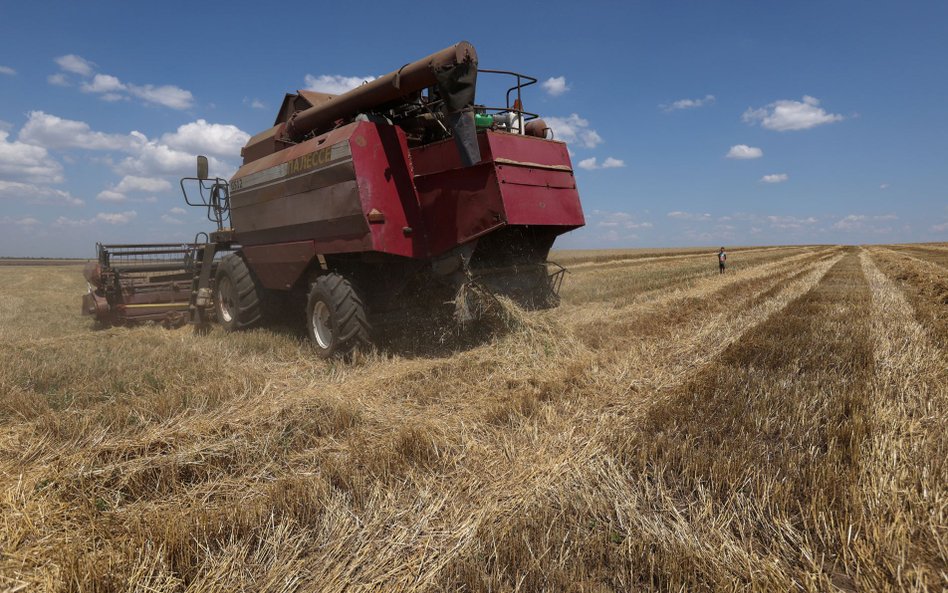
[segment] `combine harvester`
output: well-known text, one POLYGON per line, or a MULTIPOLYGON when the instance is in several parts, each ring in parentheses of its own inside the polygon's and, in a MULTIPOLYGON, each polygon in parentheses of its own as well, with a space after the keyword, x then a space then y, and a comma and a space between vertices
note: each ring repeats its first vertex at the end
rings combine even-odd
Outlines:
POLYGON ((451 306, 458 321, 477 316, 477 294, 492 293, 507 296, 525 308, 556 307, 563 269, 546 261, 556 236, 585 224, 568 151, 536 114, 523 110, 521 91, 537 80, 514 72, 478 69, 475 47, 463 41, 338 96, 303 90, 285 96, 273 127, 254 135, 242 150, 243 164, 229 181, 208 176, 208 159, 198 156, 197 177, 180 180, 186 203, 205 208, 216 229, 188 244, 98 245, 98 262, 85 271, 91 289, 83 299, 83 311, 108 324, 154 319, 171 325, 188 322, 205 332, 213 318, 229 331, 257 325, 268 313, 297 308, 321 357, 345 354, 372 342, 373 328, 405 321, 407 312, 420 310, 426 317, 451 306), (512 77, 504 107, 474 104, 478 73, 512 77))

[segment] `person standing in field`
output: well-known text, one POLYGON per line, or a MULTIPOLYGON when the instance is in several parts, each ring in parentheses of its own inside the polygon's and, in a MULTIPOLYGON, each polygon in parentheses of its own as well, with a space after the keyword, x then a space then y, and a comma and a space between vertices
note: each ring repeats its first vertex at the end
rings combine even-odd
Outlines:
POLYGON ((721 274, 725 273, 727 255, 723 245, 718 253, 719 273, 721 274))

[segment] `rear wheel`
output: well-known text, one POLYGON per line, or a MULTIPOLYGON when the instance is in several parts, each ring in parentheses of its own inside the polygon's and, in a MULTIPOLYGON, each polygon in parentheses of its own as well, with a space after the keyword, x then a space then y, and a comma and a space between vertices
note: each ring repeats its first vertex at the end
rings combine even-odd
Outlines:
POLYGON ((231 254, 224 257, 219 263, 216 275, 215 290, 215 309, 218 321, 226 331, 233 331, 251 327, 261 321, 261 305, 264 289, 259 284, 242 258, 236 254, 231 254))
POLYGON ((310 291, 306 307, 307 331, 320 357, 327 358, 348 355, 357 350, 367 348, 371 345, 370 329, 364 305, 353 285, 340 274, 331 273, 318 277, 310 291))

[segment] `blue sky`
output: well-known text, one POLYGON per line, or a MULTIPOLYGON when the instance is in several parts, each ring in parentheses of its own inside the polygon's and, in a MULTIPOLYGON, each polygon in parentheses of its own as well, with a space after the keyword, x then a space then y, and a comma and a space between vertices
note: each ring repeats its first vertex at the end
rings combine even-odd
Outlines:
MULTIPOLYGON (((194 153, 208 153, 218 175, 233 172, 246 137, 270 126, 284 93, 307 87, 330 89, 384 73, 464 38, 474 43, 483 67, 523 71, 546 82, 525 96, 525 108, 543 114, 561 139, 569 139, 588 226, 561 239, 557 246, 594 248, 703 245, 948 241, 948 4, 941 2, 577 2, 419 4, 319 3, 289 6, 242 2, 1 2, 0 7, 0 256, 92 256, 95 242, 188 240, 205 227, 202 213, 184 207, 176 180, 193 172, 194 153)), ((501 102, 484 83, 477 99, 485 104, 501 102)))

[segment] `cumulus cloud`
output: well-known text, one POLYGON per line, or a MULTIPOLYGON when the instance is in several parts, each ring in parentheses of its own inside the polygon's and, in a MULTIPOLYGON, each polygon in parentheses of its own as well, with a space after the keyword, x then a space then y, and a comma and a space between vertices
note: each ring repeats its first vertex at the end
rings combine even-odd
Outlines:
POLYGON ((47 81, 50 85, 67 87, 71 85, 70 84, 66 76, 62 73, 56 73, 48 76, 47 81))
POLYGON ((184 224, 184 221, 167 214, 163 214, 160 218, 162 221, 168 224, 172 224, 177 225, 184 224))
POLYGON ((142 177, 130 175, 124 176, 115 188, 115 190, 123 193, 138 192, 146 192, 153 193, 171 190, 171 185, 167 180, 159 178, 142 177))
POLYGON ((175 149, 197 154, 210 154, 226 156, 238 156, 241 149, 251 136, 236 126, 228 124, 211 124, 201 118, 193 122, 180 126, 174 133, 166 134, 161 137, 161 142, 175 149))
POLYGON ((761 158, 763 155, 763 150, 757 147, 753 147, 743 144, 739 144, 731 147, 726 155, 726 158, 743 160, 761 158))
POLYGON ((711 215, 708 213, 696 213, 681 211, 673 211, 668 213, 667 212, 667 217, 678 220, 697 221, 706 221, 711 219, 711 215))
POLYGON ((891 184, 887 183, 881 183, 879 187, 880 190, 885 190, 889 188, 891 184))
POLYGON ((844 116, 837 114, 831 114, 821 107, 819 99, 809 96, 804 96, 802 101, 786 100, 780 100, 758 109, 749 108, 742 116, 743 121, 750 124, 759 123, 763 128, 778 131, 786 131, 803 130, 843 120, 844 116))
POLYGON ((97 195, 96 199, 100 201, 111 202, 123 202, 128 199, 127 194, 132 193, 153 193, 167 191, 172 188, 171 184, 165 179, 152 177, 144 177, 132 175, 125 175, 118 184, 101 192, 97 195))
POLYGON ((118 91, 123 91, 127 88, 117 77, 105 74, 95 74, 91 81, 87 81, 81 84, 80 88, 83 92, 92 93, 114 93, 118 91))
POLYGON ((592 170, 598 168, 597 160, 594 156, 589 158, 578 161, 578 165, 579 167, 586 170, 592 170))
POLYGON ((5 75, 13 76, 17 74, 16 70, 10 67, 2 65, 0 65, 0 74, 5 75))
POLYGON ((714 103, 715 99, 714 95, 708 94, 704 98, 694 99, 682 99, 666 104, 658 105, 663 111, 668 112, 672 111, 698 108, 706 105, 714 103))
MULTIPOLYGON (((95 64, 79 56, 71 54, 54 59, 63 71, 76 74, 86 79, 80 85, 80 90, 87 93, 99 94, 103 100, 111 102, 136 97, 146 102, 179 110, 191 108, 194 100, 191 91, 172 85, 134 84, 122 82, 118 77, 103 73, 95 73, 95 64)), ((61 73, 49 76, 48 80, 52 85, 69 86, 68 79, 61 73)))
POLYGON ((93 225, 97 223, 102 223, 114 225, 123 225, 129 223, 137 217, 137 212, 133 210, 130 211, 110 213, 104 212, 96 214, 94 217, 83 219, 73 219, 62 216, 58 217, 52 224, 56 227, 81 227, 93 225))
MULTIPOLYGON (((238 128, 228 124, 211 124, 201 119, 181 126, 174 132, 153 140, 136 131, 125 134, 112 134, 94 131, 84 122, 66 119, 39 111, 29 113, 29 119, 19 134, 19 141, 49 149, 81 149, 125 153, 129 155, 117 163, 113 163, 113 167, 119 174, 143 177, 157 177, 163 175, 187 176, 193 174, 195 155, 201 152, 222 157, 236 157, 249 135, 238 128)), ((236 169, 221 158, 210 156, 211 174, 227 177, 236 169)))
POLYGON ((127 200, 127 196, 124 194, 114 190, 104 190, 95 197, 98 201, 118 203, 119 202, 123 202, 127 200))
POLYGON ((9 132, 0 130, 0 177, 10 180, 18 179, 25 181, 43 183, 59 183, 63 181, 63 170, 61 164, 51 157, 45 147, 31 145, 20 141, 8 141, 9 132))
POLYGON ((583 169, 588 170, 602 169, 619 168, 625 167, 625 164, 623 160, 612 157, 607 157, 600 165, 597 161, 597 157, 592 157, 579 161, 578 166, 583 169))
POLYGON ((67 72, 84 76, 89 76, 93 73, 95 64, 77 55, 71 54, 58 57, 54 60, 61 69, 67 72))
POLYGON ((20 141, 38 146, 53 149, 79 148, 93 150, 114 150, 127 151, 140 142, 129 135, 117 134, 110 134, 94 131, 84 122, 66 119, 40 111, 31 111, 28 115, 28 119, 18 136, 20 141))
POLYGON ((174 207, 169 210, 169 214, 176 215, 182 215, 186 214, 187 211, 183 208, 179 207, 174 207))
POLYGON ((78 206, 84 204, 83 200, 73 197, 69 192, 37 184, 0 180, 0 200, 5 199, 20 201, 34 204, 53 205, 63 205, 78 206))
POLYGON ((577 144, 582 147, 587 148, 593 148, 603 142, 601 136, 593 129, 589 127, 589 121, 574 113, 567 117, 545 117, 544 119, 553 132, 556 139, 564 141, 570 144, 577 144))
POLYGON ((129 84, 128 89, 129 93, 147 102, 160 105, 178 110, 182 110, 190 108, 193 104, 193 96, 191 92, 173 85, 167 85, 157 86, 149 84, 143 85, 139 85, 129 84))
POLYGON ((768 174, 763 176, 759 181, 768 184, 776 184, 786 182, 789 178, 788 174, 782 173, 777 174, 768 174))
POLYGON ((304 76, 305 89, 330 94, 341 94, 357 87, 364 83, 373 81, 377 77, 371 76, 366 76, 362 77, 356 76, 334 75, 324 75, 315 76, 308 74, 304 76))
POLYGON ((551 77, 542 83, 542 88, 550 95, 554 97, 560 96, 572 88, 568 85, 564 76, 560 76, 558 77, 551 77))

